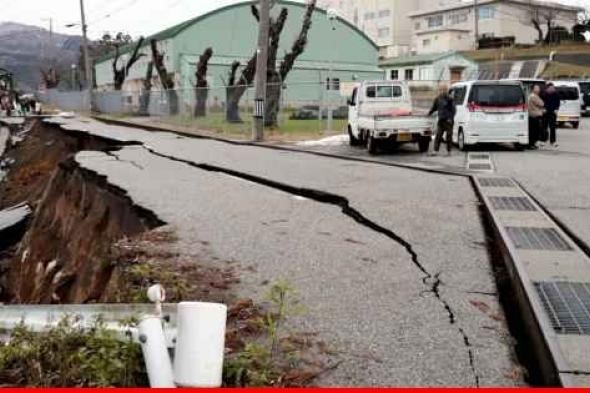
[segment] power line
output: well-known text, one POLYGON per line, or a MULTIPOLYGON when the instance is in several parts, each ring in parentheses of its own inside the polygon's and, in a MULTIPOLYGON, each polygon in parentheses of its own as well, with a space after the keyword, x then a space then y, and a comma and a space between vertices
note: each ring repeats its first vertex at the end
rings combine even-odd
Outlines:
POLYGON ((94 25, 119 13, 125 9, 128 8, 136 3, 137 3, 138 0, 131 0, 123 5, 108 13, 102 17, 99 18, 90 22, 89 25, 94 25))

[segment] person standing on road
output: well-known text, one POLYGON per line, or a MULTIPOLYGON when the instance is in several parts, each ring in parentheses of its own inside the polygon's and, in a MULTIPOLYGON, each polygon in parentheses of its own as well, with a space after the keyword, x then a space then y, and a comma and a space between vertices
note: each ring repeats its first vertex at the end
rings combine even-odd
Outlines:
POLYGON ((439 94, 435 99, 432 107, 429 113, 429 117, 436 112, 438 113, 437 130, 434 147, 434 153, 431 155, 438 155, 442 141, 443 134, 446 134, 446 139, 448 155, 451 155, 452 141, 452 137, 454 125, 454 120, 456 113, 456 109, 454 99, 450 96, 447 85, 441 85, 439 88, 439 94))
POLYGON ((560 108, 560 98, 555 86, 549 82, 542 98, 545 104, 545 112, 544 119, 545 143, 547 140, 547 129, 549 129, 549 140, 551 145, 554 149, 558 148, 556 131, 557 125, 557 113, 560 108))
POLYGON ((538 148, 541 142, 543 129, 543 117, 545 113, 545 106, 544 102, 540 97, 541 90, 539 85, 535 85, 528 99, 529 119, 529 148, 534 149, 538 148))

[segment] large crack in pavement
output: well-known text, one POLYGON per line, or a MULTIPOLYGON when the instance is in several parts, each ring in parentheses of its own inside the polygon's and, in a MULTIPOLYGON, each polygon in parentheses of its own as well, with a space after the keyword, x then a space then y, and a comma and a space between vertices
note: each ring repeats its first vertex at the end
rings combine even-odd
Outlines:
POLYGON ((349 201, 346 197, 318 190, 293 186, 258 176, 222 167, 188 160, 161 153, 143 144, 144 149, 156 156, 184 164, 204 171, 220 173, 229 176, 281 191, 286 193, 318 202, 337 206, 341 208, 344 214, 359 224, 385 236, 404 248, 411 257, 412 262, 423 275, 422 282, 428 289, 423 292, 433 294, 448 315, 450 325, 457 326, 457 331, 462 337, 464 346, 468 349, 469 362, 474 379, 475 386, 480 388, 480 380, 475 363, 475 356, 471 341, 463 328, 458 325, 456 315, 449 303, 442 296, 440 288, 443 283, 440 277, 442 273, 431 273, 422 263, 412 244, 393 231, 380 225, 366 217, 359 211, 351 206, 349 201))

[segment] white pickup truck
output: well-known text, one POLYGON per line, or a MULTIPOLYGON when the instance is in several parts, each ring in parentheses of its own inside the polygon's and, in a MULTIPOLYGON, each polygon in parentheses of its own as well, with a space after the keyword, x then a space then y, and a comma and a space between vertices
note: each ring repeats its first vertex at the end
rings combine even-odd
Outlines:
POLYGON ((379 147, 388 144, 393 146, 405 143, 417 143, 421 152, 428 152, 432 137, 433 119, 425 115, 416 115, 412 113, 412 102, 409 88, 406 83, 393 81, 367 81, 359 84, 353 91, 352 97, 349 101, 349 112, 348 131, 351 146, 365 145, 370 154, 377 154, 379 147))

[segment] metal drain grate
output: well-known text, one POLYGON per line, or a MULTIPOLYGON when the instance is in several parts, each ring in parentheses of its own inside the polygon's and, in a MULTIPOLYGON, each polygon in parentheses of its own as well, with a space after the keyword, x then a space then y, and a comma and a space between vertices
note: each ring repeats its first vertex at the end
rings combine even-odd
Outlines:
POLYGON ((515 186, 511 179, 505 178, 479 178, 478 180, 479 184, 483 187, 515 187, 515 186))
POLYGON ((506 231, 513 242, 518 249, 535 250, 560 251, 573 251, 573 249, 567 242, 555 229, 551 228, 512 227, 506 227, 506 231))
POLYGON ((469 157, 469 159, 474 160, 490 160, 490 158, 491 158, 489 154, 470 154, 469 157))
POLYGON ((476 170, 491 170, 492 168, 491 164, 485 163, 470 163, 469 165, 469 169, 476 170))
POLYGON ((531 203, 529 199, 524 197, 490 197, 490 201, 494 209, 499 210, 524 211, 534 211, 536 210, 535 206, 531 203))
POLYGON ((590 335, 590 283, 558 282, 543 282, 534 284, 555 331, 559 334, 584 335, 590 335))

